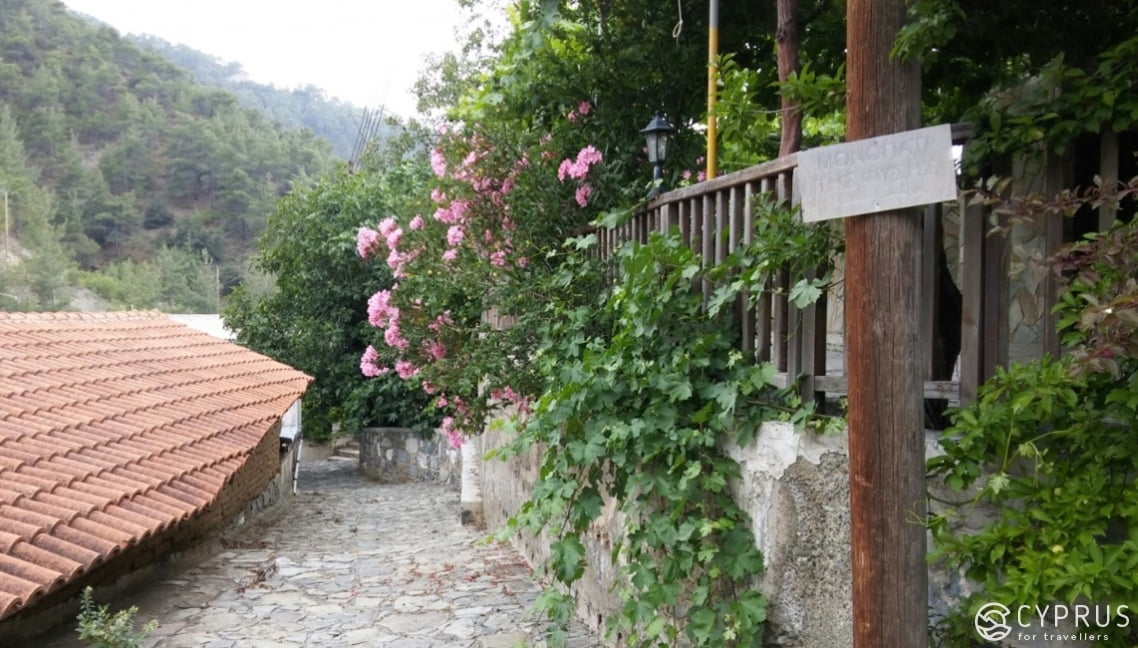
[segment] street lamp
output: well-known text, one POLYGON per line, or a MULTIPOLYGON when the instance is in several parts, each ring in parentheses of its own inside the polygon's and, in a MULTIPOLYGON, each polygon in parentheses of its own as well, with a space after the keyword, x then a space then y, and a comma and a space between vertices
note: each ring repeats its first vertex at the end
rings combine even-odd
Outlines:
POLYGON ((646 137, 648 161, 654 165, 652 188, 648 195, 649 199, 663 192, 663 166, 667 159, 670 136, 676 131, 658 111, 653 118, 645 128, 640 131, 646 137))

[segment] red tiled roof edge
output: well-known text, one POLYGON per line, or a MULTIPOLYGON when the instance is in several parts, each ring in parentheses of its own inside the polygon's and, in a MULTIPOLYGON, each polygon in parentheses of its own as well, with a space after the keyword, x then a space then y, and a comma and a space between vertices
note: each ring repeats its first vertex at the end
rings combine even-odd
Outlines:
POLYGON ((306 389, 312 377, 237 345, 208 336, 153 310, 118 313, 0 313, 0 550, 0 620, 154 535, 163 533, 209 508, 221 495, 287 409, 306 389))

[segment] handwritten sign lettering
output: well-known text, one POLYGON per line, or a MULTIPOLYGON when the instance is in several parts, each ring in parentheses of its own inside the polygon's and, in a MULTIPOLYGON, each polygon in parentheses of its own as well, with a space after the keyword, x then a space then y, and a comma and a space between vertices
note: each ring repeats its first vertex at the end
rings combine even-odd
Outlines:
POLYGON ((919 205, 955 200, 957 193, 950 125, 942 125, 852 142, 802 151, 797 154, 798 167, 795 178, 802 208, 803 221, 811 222, 898 209, 919 205))

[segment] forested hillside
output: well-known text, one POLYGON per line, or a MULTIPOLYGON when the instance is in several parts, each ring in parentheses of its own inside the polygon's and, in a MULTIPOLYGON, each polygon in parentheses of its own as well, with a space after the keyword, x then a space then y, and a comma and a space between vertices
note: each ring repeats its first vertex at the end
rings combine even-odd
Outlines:
POLYGON ((144 51, 108 27, 94 27, 75 16, 56 0, 1 0, 0 5, 0 194, 7 189, 10 223, 3 242, 7 253, 0 278, 0 309, 67 309, 72 285, 91 286, 114 306, 157 307, 172 310, 213 310, 219 288, 242 279, 245 260, 275 201, 297 183, 324 172, 331 164, 331 145, 305 130, 288 130, 239 103, 232 93, 196 85, 190 76, 156 54, 144 51))
POLYGON ((287 128, 306 128, 333 144, 335 155, 343 160, 351 159, 364 109, 327 96, 323 90, 312 85, 289 89, 254 82, 247 79, 241 64, 234 62, 225 62, 218 58, 186 46, 172 43, 152 36, 129 35, 130 39, 145 49, 154 51, 179 67, 188 71, 198 83, 227 90, 233 93, 243 106, 259 110, 269 118, 287 128))

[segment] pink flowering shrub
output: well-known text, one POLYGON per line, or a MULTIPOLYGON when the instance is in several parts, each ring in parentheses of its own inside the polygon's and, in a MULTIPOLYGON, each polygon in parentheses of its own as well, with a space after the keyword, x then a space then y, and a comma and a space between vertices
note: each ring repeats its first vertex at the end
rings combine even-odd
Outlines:
MULTIPOLYGON (((531 273, 549 268, 550 256, 573 231, 596 217, 608 183, 602 150, 587 141, 567 149, 563 133, 531 135, 514 130, 491 135, 473 127, 461 132, 442 133, 426 159, 432 183, 420 199, 418 213, 405 221, 385 217, 373 230, 361 228, 357 243, 358 254, 375 262, 387 262, 398 282, 389 289, 377 291, 367 302, 368 321, 376 330, 376 341, 360 361, 361 372, 369 376, 391 372, 431 395, 435 406, 445 414, 441 429, 456 446, 466 434, 478 432, 489 409, 508 406, 523 414, 529 411, 536 378, 523 364, 502 361, 506 358, 522 358, 531 353, 533 334, 515 320, 532 312, 531 273), (486 311, 516 322, 506 329, 483 315, 486 311)), ((588 136, 584 130, 570 125, 593 112, 590 102, 579 101, 562 127, 576 138, 588 136)))
POLYGON ((362 227, 358 229, 357 242, 357 253, 364 258, 371 256, 378 247, 380 242, 380 238, 378 232, 370 228, 362 227))
MULTIPOLYGON (((399 426, 424 430, 436 427, 442 413, 426 408, 430 400, 412 382, 404 382, 395 375, 387 348, 371 323, 384 324, 393 317, 397 304, 390 300, 391 273, 384 262, 389 234, 379 232, 383 216, 404 211, 389 192, 379 190, 391 180, 379 171, 365 172, 358 168, 350 172, 346 169, 298 186, 280 200, 258 243, 258 254, 250 261, 259 271, 277 278, 277 292, 261 295, 237 288, 227 301, 224 318, 238 332, 240 343, 307 373, 315 379, 304 396, 306 439, 325 440, 332 436, 337 425, 344 433, 371 426, 399 426)), ((424 152, 420 171, 423 176, 431 175, 424 152)))
POLYGON ((391 369, 388 367, 382 367, 377 364, 379 358, 378 353, 374 347, 369 345, 360 359, 360 369, 362 374, 368 377, 373 377, 388 373, 391 369))

